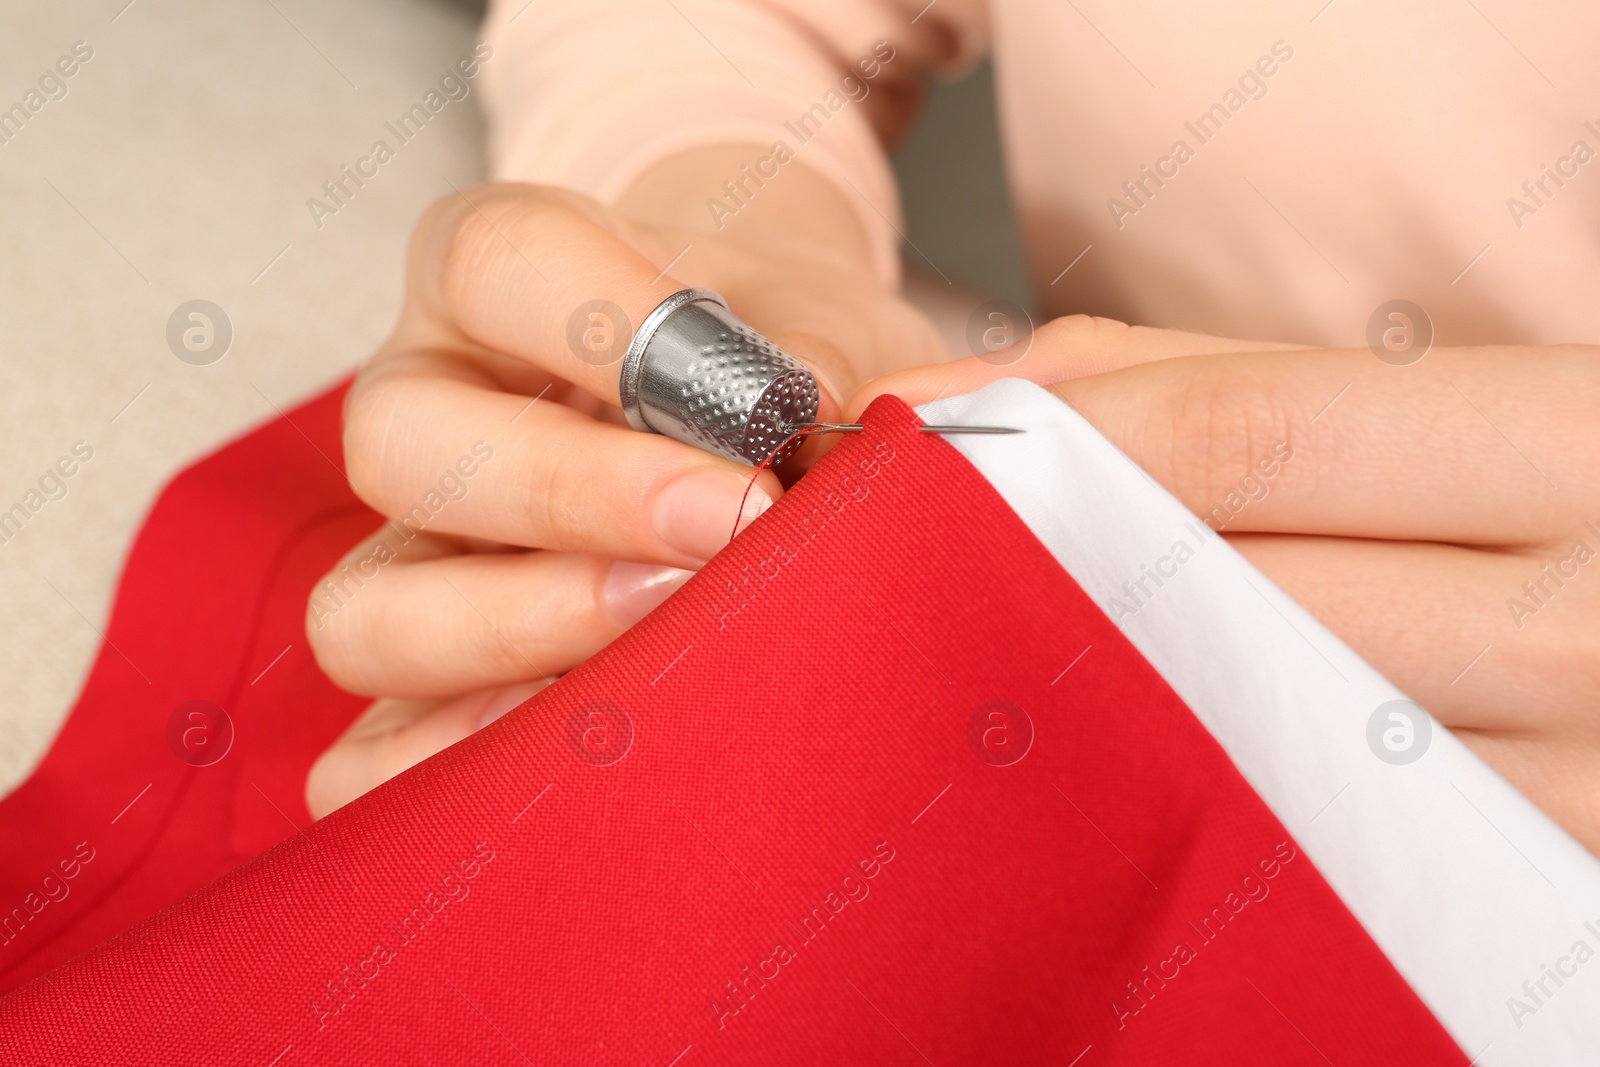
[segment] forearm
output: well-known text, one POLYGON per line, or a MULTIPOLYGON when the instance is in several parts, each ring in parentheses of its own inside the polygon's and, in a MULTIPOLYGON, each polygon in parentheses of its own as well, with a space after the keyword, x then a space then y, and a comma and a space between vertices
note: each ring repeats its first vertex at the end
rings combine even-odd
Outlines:
POLYGON ((792 0, 686 0, 678 6, 639 0, 543 0, 535 6, 505 0, 492 4, 484 29, 495 55, 482 74, 493 177, 569 188, 622 209, 637 221, 688 228, 824 263, 867 267, 885 288, 899 281, 899 201, 885 151, 913 116, 922 77, 960 62, 982 47, 982 0, 947 0, 916 19, 924 5, 913 0, 851 0, 827 6, 792 0))
POLYGON ((657 162, 638 177, 614 203, 620 213, 632 221, 675 230, 703 231, 769 255, 790 257, 861 274, 871 274, 874 265, 871 238, 862 225, 860 214, 837 185, 797 159, 780 160, 769 146, 731 144, 690 149, 657 162))

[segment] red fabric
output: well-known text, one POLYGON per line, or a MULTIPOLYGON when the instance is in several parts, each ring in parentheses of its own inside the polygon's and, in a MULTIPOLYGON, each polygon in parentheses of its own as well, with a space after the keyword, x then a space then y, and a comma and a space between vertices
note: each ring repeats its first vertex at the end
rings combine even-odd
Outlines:
POLYGON ((183 472, 163 491, 138 535, 124 569, 103 645, 75 707, 35 773, 0 803, 0 989, 10 988, 100 943, 309 824, 303 785, 311 763, 367 703, 337 689, 317 669, 305 638, 304 607, 312 585, 360 538, 383 521, 354 498, 339 468, 342 386, 287 414, 183 472), (169 744, 168 727, 177 708, 194 699, 220 704, 234 725, 231 749, 215 765, 199 767, 180 761, 169 744))
MULTIPOLYGON (((595 659, 509 716, 0 1003, 0 1047, 6 1062, 479 1063, 1083 1063, 1462 1064, 1463 1057, 1197 721, 969 465, 888 398, 867 413, 868 431, 846 441, 678 595, 595 659)), ((171 596, 120 604, 110 637, 173 611, 171 596)), ((35 832, 70 845, 80 834, 35 811, 35 832)), ((212 618, 218 645, 244 647, 224 611, 212 618)), ((74 884, 114 865, 102 850, 74 884)), ((342 707, 329 697, 317 712, 326 729, 342 707)), ((180 773, 197 783, 230 763, 180 773)), ((290 464, 260 443, 257 462, 290 464)))

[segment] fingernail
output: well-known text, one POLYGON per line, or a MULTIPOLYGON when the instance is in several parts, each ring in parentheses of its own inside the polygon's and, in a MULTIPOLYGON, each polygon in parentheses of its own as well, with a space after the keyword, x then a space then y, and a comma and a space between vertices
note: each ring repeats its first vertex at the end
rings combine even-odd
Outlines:
POLYGON ((692 571, 659 565, 617 561, 611 564, 603 585, 602 596, 607 610, 617 620, 626 626, 639 620, 664 601, 692 575, 692 571))
POLYGON ((552 683, 554 679, 547 678, 530 682, 520 683, 505 687, 493 695, 480 714, 477 728, 482 729, 516 708, 532 696, 552 683))
POLYGON ((772 505, 772 500, 760 486, 750 486, 742 508, 740 504, 748 484, 748 477, 734 472, 702 471, 685 475, 671 482, 658 492, 652 505, 651 519, 654 532, 668 545, 694 559, 704 561, 726 546, 735 531, 735 517, 741 530, 772 505))

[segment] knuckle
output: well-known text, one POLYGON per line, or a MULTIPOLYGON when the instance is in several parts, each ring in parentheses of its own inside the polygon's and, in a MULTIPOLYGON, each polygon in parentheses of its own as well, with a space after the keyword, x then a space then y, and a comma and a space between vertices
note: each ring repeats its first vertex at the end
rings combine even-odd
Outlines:
POLYGON ((618 478, 595 468, 573 448, 563 443, 553 443, 528 457, 519 476, 523 521, 532 541, 543 546, 567 548, 579 546, 600 532, 595 529, 596 515, 611 503, 618 478))
POLYGON ((654 543, 647 516, 654 493, 671 480, 718 460, 667 437, 629 433, 600 438, 546 434, 529 440, 528 447, 514 453, 515 474, 507 479, 510 507, 514 508, 526 543, 543 548, 590 553, 624 551, 630 546, 654 543))
POLYGON ((1132 328, 1118 320, 1084 314, 1070 314, 1051 319, 1036 330, 1037 339, 1048 346, 1058 346, 1068 349, 1087 346, 1113 344, 1122 339, 1132 328))
POLYGON ((307 640, 318 667, 337 685, 346 690, 359 693, 367 691, 359 627, 347 605, 339 603, 334 595, 329 593, 329 586, 338 576, 334 570, 319 581, 307 603, 305 625, 307 640))
POLYGON ((1293 415, 1255 375, 1236 366, 1220 365, 1200 360, 1182 360, 1195 366, 1181 377, 1163 401, 1165 410, 1149 421, 1147 432, 1157 434, 1164 423, 1170 436, 1165 447, 1171 484, 1184 502, 1201 514, 1232 492, 1276 442, 1289 439, 1293 415))
POLYGON ((451 320, 459 323, 475 311, 478 277, 495 260, 495 241, 494 216, 504 216, 509 209, 497 198, 491 202, 458 212, 442 244, 439 278, 439 296, 444 309, 451 320))
POLYGON ((449 319, 465 326, 483 317, 485 298, 492 298, 500 288, 483 284, 484 278, 502 270, 514 269, 521 260, 521 250, 537 244, 540 235, 549 231, 569 210, 547 190, 525 185, 492 185, 468 194, 466 202, 458 197, 440 242, 439 299, 449 319))
POLYGON ((381 513, 390 514, 396 503, 392 457, 386 454, 387 447, 394 439, 392 428, 405 418, 405 382, 399 378, 367 375, 365 371, 346 397, 343 435, 346 475, 352 489, 363 502, 381 513))

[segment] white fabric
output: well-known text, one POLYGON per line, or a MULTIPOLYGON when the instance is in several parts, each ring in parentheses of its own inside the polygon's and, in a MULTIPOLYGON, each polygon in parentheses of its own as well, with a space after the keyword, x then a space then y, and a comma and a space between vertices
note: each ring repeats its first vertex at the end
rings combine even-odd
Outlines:
POLYGON ((1161 569, 1175 572, 1130 614, 1110 611, 1126 636, 1186 702, 1404 977, 1477 1066, 1600 1063, 1600 957, 1561 965, 1576 975, 1552 982, 1533 1014, 1512 1015, 1508 997, 1533 1005, 1523 988, 1583 941, 1600 953, 1600 863, 1437 722, 1423 757, 1404 767, 1383 762, 1367 744, 1367 724, 1375 709, 1402 694, 1160 487, 1068 405, 1031 383, 1006 379, 973 394, 940 400, 917 409, 927 422, 1014 425, 1028 432, 1013 436, 951 436, 946 439, 976 466, 1090 597, 1105 608, 1115 598, 1131 602, 1122 586, 1186 540, 1194 557, 1161 569))

